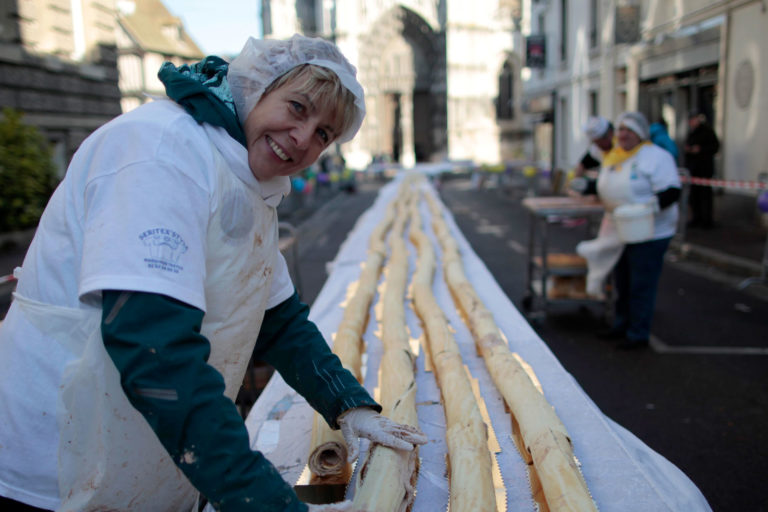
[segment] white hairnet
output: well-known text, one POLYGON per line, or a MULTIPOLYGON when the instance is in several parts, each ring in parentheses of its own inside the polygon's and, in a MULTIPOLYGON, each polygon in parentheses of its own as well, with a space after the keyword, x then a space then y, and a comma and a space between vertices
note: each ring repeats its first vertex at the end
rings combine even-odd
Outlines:
POLYGON ((305 64, 311 64, 327 68, 335 73, 344 87, 354 95, 356 111, 353 121, 348 129, 339 136, 338 142, 346 142, 352 139, 359 129, 365 115, 365 108, 363 88, 356 79, 356 69, 347 60, 335 45, 320 38, 310 38, 296 34, 289 39, 283 40, 270 40, 249 38, 239 55, 230 62, 227 76, 235 105, 242 123, 256 105, 267 87, 278 78, 295 67, 305 64))
POLYGON ((583 126, 583 129, 585 133, 590 140, 598 139, 604 136, 607 132, 610 126, 609 121, 603 117, 599 116, 594 116, 589 118, 583 126))
POLYGON ((638 112, 623 112, 617 119, 617 126, 623 126, 634 132, 642 140, 648 140, 650 136, 650 130, 648 121, 642 113, 638 112))

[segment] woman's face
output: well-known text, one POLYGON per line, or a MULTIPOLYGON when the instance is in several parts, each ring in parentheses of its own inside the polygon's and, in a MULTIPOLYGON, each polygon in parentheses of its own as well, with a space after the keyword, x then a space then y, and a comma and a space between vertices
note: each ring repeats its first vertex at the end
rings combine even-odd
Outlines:
POLYGON ((287 176, 292 175, 311 165, 338 135, 332 106, 315 105, 306 94, 300 93, 294 82, 288 82, 263 96, 247 117, 244 128, 247 145, 249 167, 257 180, 266 181, 278 176, 287 176))
POLYGON ((630 150, 637 146, 641 141, 640 137, 633 131, 628 128, 624 126, 619 126, 618 133, 617 137, 619 146, 626 151, 630 150))

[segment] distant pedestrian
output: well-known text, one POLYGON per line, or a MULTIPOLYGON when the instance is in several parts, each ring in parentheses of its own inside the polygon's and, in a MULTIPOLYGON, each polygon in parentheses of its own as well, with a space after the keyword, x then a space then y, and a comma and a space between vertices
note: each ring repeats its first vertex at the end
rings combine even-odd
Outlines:
MULTIPOLYGON (((714 155, 719 151, 720 143, 718 138, 713 129, 707 124, 705 116, 697 111, 692 111, 689 116, 689 131, 685 143, 685 164, 692 177, 709 178, 714 177, 714 155)), ((699 227, 707 229, 713 227, 713 192, 710 185, 695 185, 691 187, 690 202, 692 218, 688 225, 692 227, 699 227)))
POLYGON ((669 135, 666 121, 662 120, 655 122, 650 125, 650 136, 651 142, 661 147, 669 152, 673 157, 676 163, 680 154, 677 146, 673 139, 669 135))

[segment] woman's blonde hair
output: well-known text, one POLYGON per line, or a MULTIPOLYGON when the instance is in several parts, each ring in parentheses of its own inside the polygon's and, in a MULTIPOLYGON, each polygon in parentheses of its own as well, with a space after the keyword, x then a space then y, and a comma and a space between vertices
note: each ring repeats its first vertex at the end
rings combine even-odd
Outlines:
POLYGON ((298 93, 306 94, 313 103, 318 106, 331 105, 335 123, 334 131, 337 137, 351 127, 356 115, 355 97, 341 82, 338 76, 332 71, 324 67, 310 64, 304 64, 293 68, 273 81, 265 90, 263 97, 278 88, 289 83, 296 84, 298 93))

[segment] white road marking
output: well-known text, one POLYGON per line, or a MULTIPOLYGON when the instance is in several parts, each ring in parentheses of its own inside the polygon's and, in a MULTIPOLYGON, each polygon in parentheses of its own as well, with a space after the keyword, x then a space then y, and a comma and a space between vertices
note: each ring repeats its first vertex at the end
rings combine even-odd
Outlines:
POLYGON ((481 224, 476 227, 476 231, 480 234, 489 234, 501 238, 504 236, 504 227, 499 225, 481 224))
POLYGON ((649 341, 650 346, 655 352, 663 354, 686 354, 709 355, 768 355, 768 348, 758 347, 728 347, 686 346, 675 347, 668 345, 656 336, 651 335, 649 341))
POLYGON ((524 246, 520 243, 514 240, 508 240, 506 245, 510 248, 515 252, 519 254, 525 254, 527 251, 526 247, 524 246))

